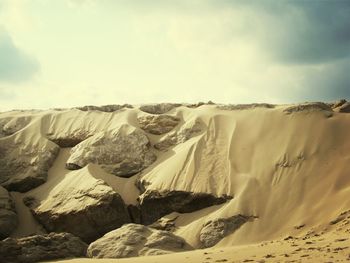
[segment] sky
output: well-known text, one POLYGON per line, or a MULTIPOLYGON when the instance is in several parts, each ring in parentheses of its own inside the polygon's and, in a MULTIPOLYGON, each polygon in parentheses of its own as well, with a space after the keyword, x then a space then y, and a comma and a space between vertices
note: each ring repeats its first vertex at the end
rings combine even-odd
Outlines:
POLYGON ((310 101, 331 101, 343 98, 350 99, 350 1, 346 0, 158 0, 0 0, 0 110, 49 108, 128 103, 133 104, 164 102, 186 102, 191 103, 210 100, 219 103, 250 103, 254 102, 287 103, 310 101))

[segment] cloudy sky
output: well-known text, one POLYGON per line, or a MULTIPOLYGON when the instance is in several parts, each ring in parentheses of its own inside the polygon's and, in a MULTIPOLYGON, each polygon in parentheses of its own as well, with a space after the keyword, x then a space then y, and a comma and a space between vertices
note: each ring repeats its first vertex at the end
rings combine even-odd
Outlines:
POLYGON ((43 108, 126 103, 173 102, 194 102, 211 100, 224 103, 270 102, 277 103, 304 101, 328 101, 341 98, 350 98, 350 0, 306 0, 302 1, 250 0, 0 0, 0 110, 18 108, 43 108))

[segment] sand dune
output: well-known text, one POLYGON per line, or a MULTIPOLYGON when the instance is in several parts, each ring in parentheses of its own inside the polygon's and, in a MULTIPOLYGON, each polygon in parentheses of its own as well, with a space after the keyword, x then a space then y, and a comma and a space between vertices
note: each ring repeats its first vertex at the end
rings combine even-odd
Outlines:
MULTIPOLYGON (((350 139, 350 114, 333 109, 331 104, 314 103, 295 105, 260 105, 228 106, 208 104, 197 107, 182 105, 169 105, 145 108, 147 113, 138 106, 116 107, 116 111, 106 112, 100 108, 33 111, 13 111, 0 113, 0 184, 9 190, 15 201, 19 224, 12 232, 11 237, 16 238, 70 228, 59 214, 69 215, 69 220, 73 220, 74 211, 88 211, 89 225, 110 224, 110 216, 98 210, 109 190, 121 197, 131 217, 124 223, 141 223, 151 214, 159 214, 162 221, 170 222, 172 233, 186 241, 193 251, 172 254, 124 259, 74 259, 63 262, 178 262, 253 262, 274 261, 325 262, 346 261, 350 252, 348 234, 350 230, 346 213, 335 223, 330 223, 342 213, 350 209, 350 139), (81 145, 79 158, 89 157, 87 164, 72 168, 66 165, 75 150, 75 145, 81 145), (59 152, 51 151, 55 161, 45 170, 40 154, 57 147, 59 152), (122 146, 121 142, 129 144, 122 160, 112 157, 108 150, 122 146), (59 217, 51 227, 39 221, 35 212, 48 211, 47 220, 59 217), (117 141, 107 141, 107 134, 117 134, 126 124, 128 128, 117 141), (84 192, 97 182, 106 186, 97 194, 84 192), (145 144, 131 134, 134 129, 148 140, 145 144), (210 238, 215 246, 203 250, 204 238, 210 238), (19 167, 31 167, 33 172, 25 178, 19 167), (41 171, 39 184, 27 185, 37 175, 34 171, 41 171), (238 225, 237 218, 238 214, 248 219, 238 225), (150 154, 155 156, 151 163, 146 160, 150 154), (145 116, 172 116, 161 119, 145 116), (210 236, 203 235, 205 225, 210 236), (102 143, 97 143, 97 136, 102 136, 102 143), (7 182, 17 177, 16 184, 7 182), (107 221, 100 222, 101 216, 107 221), (62 199, 63 191, 67 197, 62 199)), ((108 233, 101 229, 96 238, 108 233)))

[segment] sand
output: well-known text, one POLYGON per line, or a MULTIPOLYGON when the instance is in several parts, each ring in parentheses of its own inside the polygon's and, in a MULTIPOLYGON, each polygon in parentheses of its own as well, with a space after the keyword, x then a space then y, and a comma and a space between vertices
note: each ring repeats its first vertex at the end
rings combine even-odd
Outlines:
MULTIPOLYGON (((177 214, 175 234, 185 238, 188 243, 196 248, 200 247, 198 236, 202 225, 209 220, 240 214, 256 216, 255 220, 244 225, 233 234, 226 237, 211 249, 162 256, 114 260, 99 260, 77 259, 57 262, 209 262, 244 262, 260 260, 286 262, 293 260, 297 262, 333 262, 348 259, 350 243, 346 226, 341 229, 336 225, 329 225, 340 213, 350 209, 350 114, 342 113, 335 113, 330 117, 322 111, 306 111, 287 114, 283 111, 288 105, 283 105, 272 108, 255 108, 240 110, 220 110, 214 105, 206 105, 192 109, 182 106, 174 109, 166 114, 180 117, 183 121, 174 129, 179 129, 183 123, 199 119, 204 125, 205 129, 196 136, 166 151, 153 150, 158 158, 156 162, 136 176, 127 179, 114 176, 103 171, 98 165, 90 164, 81 170, 75 171, 66 170, 64 165, 70 154, 70 148, 61 149, 60 153, 49 173, 48 182, 24 194, 11 192, 15 198, 20 221, 19 227, 12 236, 19 237, 35 233, 42 233, 43 229, 35 222, 29 211, 22 203, 22 198, 29 195, 43 201, 51 192, 61 191, 54 187, 67 176, 75 177, 78 184, 85 180, 96 178, 102 179, 121 195, 127 204, 135 204, 139 193, 134 184, 136 178, 141 178, 151 183, 149 189, 161 190, 162 189, 212 193, 216 195, 230 194, 234 198, 224 204, 185 214, 177 214), (303 239, 310 230, 316 231, 319 236, 303 239), (289 236, 293 236, 292 240, 283 240, 289 236), (303 228, 295 229, 303 224, 303 228)), ((137 116, 147 115, 136 107, 112 113, 93 111, 82 112, 78 110, 18 111, 1 113, 0 118, 28 116, 32 119, 29 124, 12 136, 23 140, 23 146, 53 134, 71 134, 78 131, 86 131, 92 134, 109 129, 114 129, 124 123, 138 127, 137 116)), ((162 135, 147 135, 152 144, 158 142, 162 135)))

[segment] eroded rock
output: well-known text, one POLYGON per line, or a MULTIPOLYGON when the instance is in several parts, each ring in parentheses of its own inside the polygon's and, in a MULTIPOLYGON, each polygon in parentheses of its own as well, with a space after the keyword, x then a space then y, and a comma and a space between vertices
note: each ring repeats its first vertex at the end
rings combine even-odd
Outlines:
POLYGON ((285 114, 290 114, 298 112, 309 112, 322 111, 330 113, 332 112, 332 108, 330 106, 325 103, 319 102, 306 102, 308 103, 303 103, 295 105, 290 106, 284 109, 283 112, 287 113, 285 114))
POLYGON ((337 107, 334 108, 334 111, 344 113, 350 113, 350 102, 345 101, 345 102, 337 107))
POLYGON ((223 110, 245 110, 257 108, 263 108, 270 109, 275 107, 275 105, 266 103, 253 103, 251 104, 236 104, 222 105, 218 105, 217 108, 223 110))
POLYGON ((46 182, 48 171, 52 165, 58 154, 60 148, 56 145, 48 141, 41 141, 37 144, 33 145, 26 145, 21 143, 21 141, 16 142, 12 140, 5 138, 7 140, 0 140, 0 184, 9 191, 26 192, 46 182))
POLYGON ((83 111, 96 111, 109 112, 113 112, 126 108, 133 108, 133 106, 129 104, 118 105, 112 104, 114 105, 109 105, 97 106, 89 105, 81 107, 77 107, 76 109, 83 111))
POLYGON ((60 182, 45 200, 41 202, 37 202, 30 198, 30 202, 26 198, 25 204, 29 205, 34 216, 44 227, 49 232, 69 232, 79 237, 86 242, 91 242, 106 233, 125 224, 130 222, 128 211, 120 195, 117 193, 102 180, 97 180, 85 174, 72 174, 60 182))
POLYGON ((232 198, 233 197, 227 196, 218 197, 208 193, 198 193, 182 191, 164 191, 148 190, 140 196, 141 218, 141 222, 146 225, 151 224, 160 218, 172 212, 187 213, 202 209, 211 206, 221 204, 232 198))
POLYGON ((139 121, 140 128, 147 132, 152 134, 159 135, 166 133, 170 131, 176 126, 177 126, 180 121, 181 120, 177 117, 172 116, 168 115, 147 115, 138 118, 138 123, 139 121))
POLYGON ((158 143, 154 144, 154 147, 159 150, 165 150, 172 146, 182 143, 193 137, 200 132, 201 132, 202 128, 201 122, 198 120, 194 120, 196 121, 189 122, 183 125, 179 131, 173 131, 161 138, 158 143))
POLYGON ((21 117, 16 117, 0 119, 0 137, 3 137, 11 135, 21 130, 29 124, 31 120, 31 118, 27 116, 23 116, 21 117))
POLYGON ((127 224, 120 228, 110 232, 89 245, 87 253, 88 257, 95 258, 123 258, 139 256, 165 254, 190 250, 191 248, 184 239, 169 232, 152 229, 142 225, 134 224, 127 224))
POLYGON ((0 186, 0 240, 5 238, 9 236, 15 229, 17 227, 18 221, 17 215, 15 207, 15 202, 6 189, 0 186))
POLYGON ((69 233, 51 233, 46 235, 36 235, 17 239, 13 238, 8 238, 0 242, 0 254, 1 262, 12 263, 32 263, 47 260, 70 258, 77 257, 83 257, 86 255, 87 245, 77 237, 76 237, 69 233))
POLYGON ((62 148, 73 147, 85 140, 93 135, 93 134, 87 131, 82 130, 78 130, 71 133, 48 134, 47 133, 47 138, 55 143, 60 147, 62 148))
POLYGON ((156 160, 156 155, 150 151, 150 144, 146 135, 141 131, 128 125, 122 125, 118 130, 110 132, 96 134, 71 149, 71 155, 66 164, 66 168, 74 170, 85 166, 89 163, 99 164, 106 171, 115 175, 123 177, 130 177, 146 168, 156 160))
POLYGON ((221 218, 211 221, 207 222, 203 227, 200 232, 199 238, 201 243, 204 248, 208 248, 214 246, 225 237, 230 234, 234 232, 244 224, 255 217, 240 215, 241 214, 226 218, 221 218))
POLYGON ((171 103, 161 103, 159 104, 149 104, 140 106, 139 109, 144 112, 152 114, 163 114, 177 107, 181 106, 181 104, 171 103))

